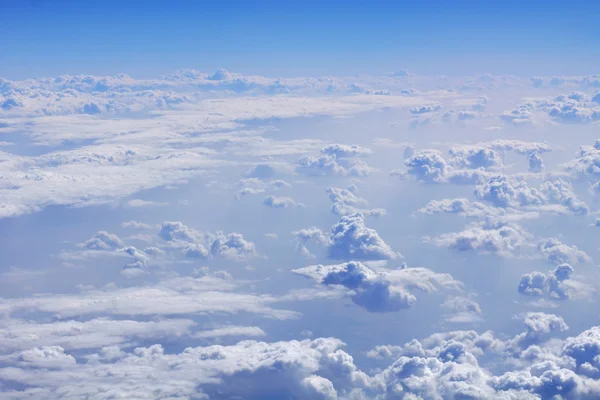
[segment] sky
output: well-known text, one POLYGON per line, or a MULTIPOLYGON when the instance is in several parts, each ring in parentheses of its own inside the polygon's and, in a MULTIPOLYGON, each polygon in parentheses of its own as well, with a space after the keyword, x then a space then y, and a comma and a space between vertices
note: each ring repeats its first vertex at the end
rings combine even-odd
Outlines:
POLYGON ((483 73, 570 75, 591 74, 600 60, 598 52, 600 33, 596 19, 600 9, 596 1, 576 1, 568 4, 558 1, 499 2, 459 1, 454 2, 438 1, 409 2, 397 1, 305 1, 301 2, 257 1, 174 2, 150 0, 143 3, 108 0, 99 2, 24 0, 3 0, 0 4, 0 26, 5 33, 0 40, 0 76, 10 79, 22 79, 29 76, 51 76, 66 73, 113 74, 124 72, 137 77, 157 76, 183 67, 204 70, 223 68, 249 74, 279 76, 349 75, 375 73, 385 74, 405 67, 425 74, 469 75, 483 73))
POLYGON ((142 2, 0 1, 0 255, 0 399, 319 400, 594 400, 600 398, 599 232, 600 226, 600 75, 598 61, 597 5, 580 3, 452 2, 142 2))

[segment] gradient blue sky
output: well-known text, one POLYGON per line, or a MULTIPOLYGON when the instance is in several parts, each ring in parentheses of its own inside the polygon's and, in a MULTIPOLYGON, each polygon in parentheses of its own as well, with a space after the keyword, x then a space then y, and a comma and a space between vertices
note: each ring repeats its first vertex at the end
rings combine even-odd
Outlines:
POLYGON ((425 74, 470 74, 488 72, 499 74, 588 74, 594 72, 600 60, 600 29, 597 20, 600 13, 600 3, 591 1, 428 1, 250 1, 143 1, 0 0, 0 76, 11 79, 69 73, 111 74, 123 72, 139 77, 154 76, 184 67, 210 71, 220 67, 248 74, 283 76, 372 73, 385 73, 404 68, 425 74))

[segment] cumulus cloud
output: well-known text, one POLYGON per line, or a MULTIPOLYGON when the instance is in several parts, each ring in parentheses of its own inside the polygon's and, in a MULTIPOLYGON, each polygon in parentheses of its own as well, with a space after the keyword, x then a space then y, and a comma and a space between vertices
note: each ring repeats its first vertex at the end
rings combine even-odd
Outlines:
POLYGON ((326 188, 330 199, 333 203, 331 207, 331 212, 334 214, 343 216, 344 215, 352 214, 359 212, 366 216, 381 216, 386 214, 385 209, 378 208, 374 209, 366 209, 368 202, 364 199, 356 195, 352 190, 333 187, 326 188))
POLYGON ((577 248, 577 246, 570 246, 563 243, 558 238, 550 238, 542 241, 538 244, 538 249, 541 254, 549 263, 558 264, 566 264, 564 263, 574 264, 590 262, 591 258, 583 251, 577 248))
POLYGON ((297 250, 305 255, 310 256, 311 254, 307 247, 308 243, 313 242, 318 245, 323 246, 327 246, 327 253, 329 258, 343 260, 387 260, 396 259, 402 257, 400 253, 393 251, 389 245, 383 241, 375 230, 366 226, 364 219, 364 215, 359 212, 354 213, 342 216, 339 222, 333 225, 330 232, 326 233, 315 227, 291 232, 297 244, 297 250))
POLYGON ((305 156, 296 162, 296 172, 311 176, 346 175, 347 173, 346 169, 338 163, 335 156, 323 156, 318 158, 310 156, 305 156))
POLYGON ((124 246, 124 242, 117 236, 109 233, 105 231, 98 231, 93 237, 82 243, 78 246, 88 249, 93 250, 114 250, 124 246))
POLYGON ((293 199, 289 197, 284 197, 268 196, 263 200, 263 204, 269 207, 274 208, 285 208, 300 207, 304 207, 303 203, 298 203, 293 199))
POLYGON ((516 224, 492 218, 486 218, 484 222, 477 222, 472 224, 466 229, 460 232, 456 232, 443 234, 436 238, 432 239, 433 243, 439 246, 446 247, 452 250, 460 252, 467 251, 473 251, 481 253, 495 254, 506 257, 518 257, 527 253, 528 248, 532 246, 533 236, 523 228, 516 224))
POLYGON ((561 264, 547 274, 540 272, 535 272, 523 275, 519 283, 518 292, 524 295, 540 297, 541 296, 546 296, 557 299, 566 299, 570 297, 570 291, 573 285, 569 285, 570 279, 575 270, 568 264, 561 264))
POLYGON ((458 168, 479 169, 477 168, 492 169, 498 169, 502 167, 503 163, 501 157, 495 150, 487 148, 469 147, 460 148, 454 147, 449 150, 449 153, 452 157, 449 162, 454 166, 458 168))
POLYGON ((543 160, 537 151, 533 151, 528 157, 529 169, 529 171, 535 173, 539 173, 543 171, 544 167, 543 160))
POLYGON ((321 149, 321 153, 328 155, 335 156, 338 158, 342 158, 361 157, 370 155, 373 152, 369 149, 365 148, 356 145, 332 144, 326 146, 321 149))
POLYGON ((294 273, 312 278, 318 283, 325 285, 333 285, 342 286, 349 290, 349 295, 354 303, 370 312, 392 312, 411 307, 417 298, 409 291, 415 289, 427 292, 432 292, 445 289, 460 290, 462 284, 447 274, 438 274, 423 268, 403 268, 396 270, 382 270, 376 271, 357 261, 352 261, 343 264, 333 265, 316 265, 293 270, 294 273))
POLYGON ((481 200, 487 201, 491 203, 496 207, 506 208, 508 207, 539 211, 560 212, 567 212, 575 214, 587 214, 589 210, 588 206, 582 201, 577 198, 570 183, 564 180, 559 179, 544 182, 540 187, 540 189, 532 188, 524 181, 510 182, 506 176, 501 175, 491 177, 488 181, 477 186, 474 191, 475 197, 481 200))
MULTIPOLYGON (((394 170, 392 174, 402 176, 411 176, 418 181, 428 183, 476 184, 490 174, 482 167, 475 167, 475 164, 482 161, 477 159, 478 154, 469 154, 470 150, 463 151, 456 149, 457 157, 450 163, 443 158, 440 151, 432 149, 424 149, 404 161, 407 168, 406 172, 394 170), (452 163, 456 163, 460 166, 456 169, 452 163)), ((488 162, 483 161, 484 164, 488 162)))
POLYGON ((375 260, 386 259, 395 259, 402 256, 398 253, 393 251, 390 246, 383 241, 375 230, 367 227, 364 221, 364 216, 361 212, 343 216, 338 223, 331 227, 330 242, 328 249, 328 258, 337 259, 375 260))
POLYGON ((226 234, 222 232, 211 233, 207 232, 201 232, 189 227, 178 221, 166 221, 162 223, 158 236, 167 243, 167 248, 178 249, 182 251, 189 257, 197 258, 220 257, 237 261, 242 261, 252 257, 257 254, 254 244, 245 240, 243 235, 234 232, 226 234))

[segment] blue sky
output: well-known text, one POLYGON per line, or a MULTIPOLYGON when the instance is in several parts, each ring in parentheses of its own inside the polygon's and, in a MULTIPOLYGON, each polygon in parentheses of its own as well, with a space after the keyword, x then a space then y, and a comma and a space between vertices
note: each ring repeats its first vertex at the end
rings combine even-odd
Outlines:
POLYGON ((0 205, 0 399, 49 399, 372 400, 459 399, 600 400, 600 348, 598 235, 600 223, 600 89, 598 4, 552 2, 416 2, 68 1, 0 0, 0 205))
POLYGON ((394 1, 257 1, 107 1, 97 2, 29 0, 25 1, 1 0, 0 5, 0 27, 4 33, 0 39, 0 77, 19 78, 35 75, 46 76, 67 73, 111 74, 122 72, 141 77, 156 75, 184 67, 210 71, 220 67, 244 73, 274 76, 324 75, 352 75, 358 73, 384 73, 404 68, 425 74, 469 74, 486 72, 512 74, 574 75, 591 73, 599 61, 600 35, 597 18, 600 7, 597 2, 518 1, 430 1, 416 2, 394 1))

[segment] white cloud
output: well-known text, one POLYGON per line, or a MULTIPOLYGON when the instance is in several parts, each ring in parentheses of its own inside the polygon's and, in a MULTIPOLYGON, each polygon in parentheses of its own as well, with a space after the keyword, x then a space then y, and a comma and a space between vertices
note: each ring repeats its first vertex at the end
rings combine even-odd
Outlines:
POLYGON ((284 197, 268 196, 263 200, 263 204, 269 207, 274 208, 283 208, 300 207, 304 207, 303 203, 298 203, 293 199, 289 197, 284 197))
POLYGON ((343 264, 335 265, 316 265, 293 270, 294 273, 308 277, 323 285, 335 285, 342 286, 349 290, 349 295, 354 303, 371 312, 392 312, 411 307, 417 299, 409 290, 420 290, 424 292, 433 292, 445 289, 461 290, 461 283, 455 280, 449 274, 438 274, 423 268, 403 268, 396 270, 373 270, 359 262, 352 261, 343 264))

